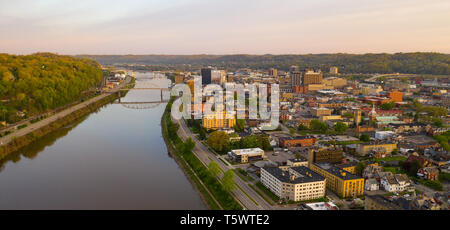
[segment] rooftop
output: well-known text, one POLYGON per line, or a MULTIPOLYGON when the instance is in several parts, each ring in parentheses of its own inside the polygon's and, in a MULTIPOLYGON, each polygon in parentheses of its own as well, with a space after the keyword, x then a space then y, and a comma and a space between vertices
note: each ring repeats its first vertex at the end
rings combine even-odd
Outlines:
POLYGON ((281 169, 277 167, 264 167, 263 169, 278 179, 282 182, 287 183, 299 184, 300 183, 307 183, 326 180, 325 179, 325 178, 319 174, 313 171, 308 168, 303 166, 298 166, 300 167, 293 167, 289 169, 294 171, 299 174, 292 174, 288 171, 284 171, 281 169), (293 175, 295 179, 291 181, 291 175, 293 175))
POLYGON ((314 163, 315 165, 328 172, 344 180, 361 179, 361 177, 355 175, 341 169, 329 163, 323 162, 319 163, 314 163))
POLYGON ((262 149, 258 148, 250 148, 246 149, 240 149, 232 150, 233 153, 237 155, 255 154, 258 153, 265 152, 262 149))
POLYGON ((399 206, 391 202, 391 201, 384 197, 380 195, 366 195, 366 198, 369 198, 377 203, 386 207, 391 210, 400 210, 403 209, 399 206))

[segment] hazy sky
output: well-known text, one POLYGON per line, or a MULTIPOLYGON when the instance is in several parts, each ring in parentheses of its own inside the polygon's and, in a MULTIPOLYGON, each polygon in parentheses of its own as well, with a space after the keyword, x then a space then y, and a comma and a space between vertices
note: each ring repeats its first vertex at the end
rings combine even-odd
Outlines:
POLYGON ((450 0, 271 0, 100 0, 0 0, 0 52, 23 54, 41 51, 56 52, 62 54, 234 54, 238 53, 261 54, 284 54, 329 53, 343 52, 348 53, 429 51, 450 53, 450 0))

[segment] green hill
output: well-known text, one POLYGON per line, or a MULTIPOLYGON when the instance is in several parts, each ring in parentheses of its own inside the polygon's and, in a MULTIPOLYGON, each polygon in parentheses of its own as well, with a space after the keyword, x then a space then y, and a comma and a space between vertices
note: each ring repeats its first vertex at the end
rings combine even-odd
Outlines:
POLYGON ((263 69, 267 69, 273 67, 283 70, 289 70, 290 66, 297 65, 302 68, 310 67, 319 68, 328 73, 330 66, 338 66, 341 73, 398 73, 425 74, 446 75, 450 75, 450 54, 428 53, 416 52, 418 53, 401 53, 389 54, 385 53, 375 54, 317 54, 295 55, 81 55, 81 57, 85 57, 93 59, 102 64, 108 65, 121 64, 130 64, 164 66, 176 66, 180 68, 190 65, 194 68, 210 65, 230 69, 244 68, 263 69))
POLYGON ((67 56, 63 56, 47 53, 39 53, 31 55, 16 55, 0 54, 0 121, 5 120, 9 123, 12 123, 39 113, 51 110, 75 101, 80 99, 84 91, 94 88, 101 83, 103 74, 99 64, 92 60, 67 56))

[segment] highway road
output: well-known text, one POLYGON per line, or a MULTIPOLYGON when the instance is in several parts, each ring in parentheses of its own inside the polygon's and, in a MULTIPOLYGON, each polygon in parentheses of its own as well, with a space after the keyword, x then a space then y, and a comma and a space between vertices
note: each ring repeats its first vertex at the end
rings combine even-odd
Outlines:
MULTIPOLYGON (((274 209, 274 207, 268 203, 261 197, 244 181, 238 176, 235 176, 235 183, 242 189, 236 188, 233 192, 233 194, 244 207, 249 210, 267 210, 274 209), (245 193, 247 193, 258 204, 255 204, 245 193)), ((196 156, 200 159, 205 166, 208 166, 209 162, 212 160, 218 163, 220 167, 224 172, 234 167, 226 165, 213 153, 201 142, 195 138, 194 134, 190 131, 186 124, 183 120, 176 121, 180 126, 178 133, 182 140, 186 140, 190 136, 195 143, 195 147, 193 151, 196 156)))

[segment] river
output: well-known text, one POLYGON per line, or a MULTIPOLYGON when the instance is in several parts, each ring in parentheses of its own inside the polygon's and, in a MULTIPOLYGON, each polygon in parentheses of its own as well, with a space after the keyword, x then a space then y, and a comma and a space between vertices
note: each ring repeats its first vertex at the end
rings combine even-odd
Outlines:
MULTIPOLYGON (((11 155, 0 163, 0 209, 126 209, 206 209, 201 199, 174 160, 169 156, 161 134, 160 119, 167 103, 139 105, 140 109, 128 108, 121 104, 110 104, 62 129, 55 132, 11 155)), ((132 90, 120 101, 125 102, 154 101, 160 99, 160 91, 132 90)), ((161 87, 169 85, 171 81, 166 79, 141 80, 152 75, 151 73, 136 74, 136 87, 143 83, 161 87)), ((168 92, 163 93, 168 98, 168 92)))

